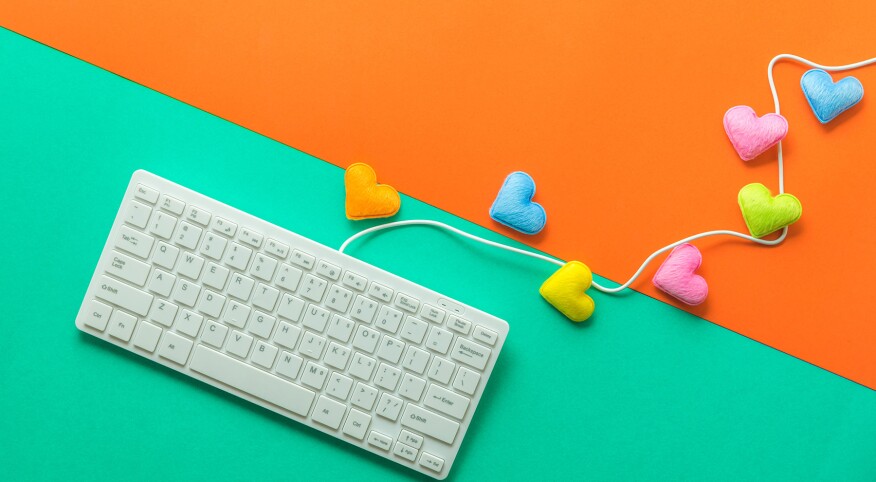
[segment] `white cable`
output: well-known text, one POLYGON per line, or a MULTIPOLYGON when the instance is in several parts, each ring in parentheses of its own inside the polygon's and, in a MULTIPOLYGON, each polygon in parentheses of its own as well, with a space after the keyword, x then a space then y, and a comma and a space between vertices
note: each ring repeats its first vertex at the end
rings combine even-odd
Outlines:
MULTIPOLYGON (((633 275, 625 283, 613 288, 607 288, 595 282, 591 283, 595 289, 605 293, 617 293, 629 287, 641 274, 644 270, 657 256, 682 244, 706 237, 722 235, 735 237, 754 242, 761 245, 772 246, 782 243, 787 235, 788 229, 786 225, 778 237, 772 240, 759 239, 747 234, 728 230, 715 230, 696 234, 670 244, 659 249, 648 256, 633 275)), ((565 265, 563 261, 536 253, 516 248, 482 238, 465 232, 441 222, 429 220, 409 220, 386 223, 363 230, 347 239, 339 248, 339 252, 343 252, 352 241, 370 233, 399 226, 412 225, 428 225, 442 228, 484 244, 546 261, 561 266, 565 265)), ((775 106, 775 113, 780 114, 780 106, 773 76, 774 65, 780 60, 787 59, 827 71, 841 71, 854 69, 876 63, 876 57, 856 63, 838 66, 826 66, 815 63, 798 56, 789 54, 779 54, 771 60, 768 67, 768 79, 775 106)), ((782 143, 778 142, 778 164, 779 192, 784 194, 784 173, 782 147, 782 143)))

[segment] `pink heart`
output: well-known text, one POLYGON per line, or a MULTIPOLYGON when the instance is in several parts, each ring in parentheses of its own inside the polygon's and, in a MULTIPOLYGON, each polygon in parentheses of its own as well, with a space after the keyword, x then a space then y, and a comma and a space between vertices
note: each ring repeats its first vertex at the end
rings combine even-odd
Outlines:
POLYGON ((758 118, 754 110, 747 106, 736 106, 731 108, 725 113, 723 122, 725 130, 733 146, 742 160, 747 161, 755 158, 778 143, 788 134, 788 122, 781 114, 770 113, 758 118))
POLYGON ((708 294, 708 284, 702 276, 694 274, 703 261, 700 251, 693 245, 686 243, 675 247, 658 269, 651 281, 656 287, 686 304, 694 306, 701 304, 706 298, 708 294))

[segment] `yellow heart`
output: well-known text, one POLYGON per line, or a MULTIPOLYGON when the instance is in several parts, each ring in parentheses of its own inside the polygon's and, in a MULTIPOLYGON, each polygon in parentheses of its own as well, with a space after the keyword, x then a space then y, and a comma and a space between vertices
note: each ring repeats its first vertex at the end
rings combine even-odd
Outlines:
POLYGON ((587 320, 593 313, 595 309, 595 304, 592 298, 584 293, 592 285, 592 274, 590 269, 584 264, 578 261, 572 261, 567 263, 550 276, 542 285, 539 290, 543 298, 572 321, 579 322, 587 320))
POLYGON ((400 197, 396 189, 391 186, 377 183, 376 173, 369 165, 362 163, 355 163, 347 168, 344 179, 346 191, 345 209, 347 218, 353 220, 388 217, 395 215, 400 210, 400 197))
POLYGON ((785 227, 799 220, 802 214, 802 206, 800 202, 795 196, 785 193, 773 197, 770 190, 761 183, 752 183, 743 187, 738 194, 738 202, 745 222, 752 236, 759 238, 785 227))

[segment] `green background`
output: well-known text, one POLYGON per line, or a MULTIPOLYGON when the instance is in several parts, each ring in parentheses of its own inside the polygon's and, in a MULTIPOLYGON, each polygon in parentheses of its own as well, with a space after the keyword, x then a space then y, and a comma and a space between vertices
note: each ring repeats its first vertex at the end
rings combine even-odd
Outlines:
MULTIPOLYGON (((358 230, 376 223, 347 221, 343 214, 343 171, 334 166, 0 28, 0 183, 5 236, 0 237, 3 330, 0 348, 0 479, 384 480, 390 478, 427 478, 79 332, 73 321, 131 173, 140 167, 333 247, 358 230)), ((538 297, 537 287, 553 270, 553 265, 476 245, 433 228, 413 227, 377 234, 351 247, 350 254, 508 320, 511 332, 452 473, 451 480, 537 479, 624 480, 876 480, 876 392, 640 294, 611 297, 594 294, 599 309, 590 323, 572 325, 538 297)), ((400 217, 438 219, 489 239, 512 241, 404 195, 400 217)))

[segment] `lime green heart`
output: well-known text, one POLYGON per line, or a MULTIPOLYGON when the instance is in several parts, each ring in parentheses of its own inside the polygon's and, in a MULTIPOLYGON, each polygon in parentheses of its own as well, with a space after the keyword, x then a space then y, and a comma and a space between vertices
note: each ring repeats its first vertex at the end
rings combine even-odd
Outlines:
POLYGON ((774 196, 767 187, 759 183, 752 183, 743 187, 738 193, 738 202, 745 222, 752 236, 759 238, 785 227, 799 220, 802 214, 802 206, 799 200, 793 195, 785 193, 774 196))

